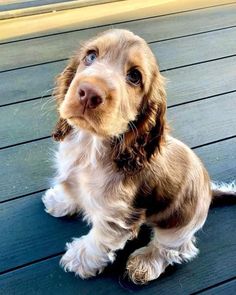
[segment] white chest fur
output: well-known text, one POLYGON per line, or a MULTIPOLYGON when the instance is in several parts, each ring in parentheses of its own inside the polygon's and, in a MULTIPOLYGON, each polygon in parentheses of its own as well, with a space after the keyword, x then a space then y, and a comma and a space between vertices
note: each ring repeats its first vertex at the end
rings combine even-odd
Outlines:
POLYGON ((107 152, 106 144, 99 138, 84 131, 80 131, 73 134, 63 142, 60 145, 57 153, 56 154, 56 163, 58 174, 56 178, 56 182, 66 182, 73 186, 73 193, 84 212, 87 220, 95 222, 95 219, 101 219, 101 216, 109 218, 109 212, 113 212, 115 208, 127 207, 127 205, 122 199, 122 195, 127 194, 122 183, 121 176, 112 170, 112 163, 105 163, 104 159, 107 152))

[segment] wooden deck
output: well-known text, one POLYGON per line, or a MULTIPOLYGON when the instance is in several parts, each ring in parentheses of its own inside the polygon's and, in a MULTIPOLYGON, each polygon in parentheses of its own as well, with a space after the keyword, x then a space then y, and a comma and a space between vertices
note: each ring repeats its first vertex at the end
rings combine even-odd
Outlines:
POLYGON ((203 230, 197 234, 200 256, 190 263, 171 267, 162 277, 146 286, 138 287, 123 279, 123 273, 126 259, 131 250, 148 241, 148 230, 144 228, 138 241, 130 242, 124 250, 118 253, 118 261, 97 278, 83 281, 72 274, 64 272, 58 264, 66 242, 87 232, 89 228, 79 219, 64 218, 56 219, 44 213, 41 196, 49 184, 49 180, 53 173, 51 166, 51 155, 55 145, 50 138, 50 133, 55 121, 51 94, 54 78, 64 67, 70 54, 76 49, 80 41, 108 28, 113 27, 129 29, 146 39, 157 56, 163 75, 168 78, 168 117, 175 136, 191 146, 204 162, 213 180, 230 181, 236 179, 236 1, 222 1, 222 5, 182 11, 112 24, 83 29, 76 27, 69 30, 61 29, 53 33, 17 38, 0 44, 0 184, 0 294, 8 295, 13 294, 78 294, 82 295, 105 294, 128 294, 134 292, 145 295, 158 294, 236 294, 236 206, 212 209, 203 230))

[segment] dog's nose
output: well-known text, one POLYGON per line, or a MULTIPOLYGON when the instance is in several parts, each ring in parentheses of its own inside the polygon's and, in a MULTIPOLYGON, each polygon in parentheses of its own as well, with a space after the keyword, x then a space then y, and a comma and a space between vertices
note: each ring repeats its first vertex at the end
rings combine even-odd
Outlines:
POLYGON ((92 109, 98 107, 103 101, 102 96, 96 88, 89 84, 85 83, 84 83, 80 85, 78 91, 80 101, 84 108, 88 108, 92 109))

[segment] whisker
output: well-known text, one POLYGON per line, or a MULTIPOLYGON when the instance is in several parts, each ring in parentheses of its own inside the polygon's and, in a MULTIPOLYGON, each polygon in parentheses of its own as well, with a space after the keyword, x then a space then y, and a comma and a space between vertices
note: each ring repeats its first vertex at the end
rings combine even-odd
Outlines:
POLYGON ((54 99, 52 98, 48 98, 50 99, 46 99, 46 101, 42 104, 41 109, 42 112, 47 105, 47 108, 47 109, 51 107, 51 108, 55 108, 55 104, 51 105, 48 106, 48 104, 49 104, 53 103, 54 99))
POLYGON ((138 130, 134 123, 131 121, 130 123, 133 128, 131 129, 134 130, 136 140, 138 136, 138 130))
POLYGON ((54 91, 60 87, 55 87, 57 86, 54 87, 44 91, 42 94, 41 98, 44 98, 44 96, 48 95, 49 91, 51 95, 53 92, 54 91))

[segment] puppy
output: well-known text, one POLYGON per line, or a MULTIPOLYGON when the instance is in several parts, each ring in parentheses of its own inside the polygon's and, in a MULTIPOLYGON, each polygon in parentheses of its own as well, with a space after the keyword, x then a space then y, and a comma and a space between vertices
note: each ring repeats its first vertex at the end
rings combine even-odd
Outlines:
MULTIPOLYGON (((145 223, 152 227, 152 239, 148 245, 133 252, 127 262, 127 271, 130 278, 134 283, 144 284, 159 277, 168 265, 179 263, 193 259, 198 253, 195 243, 194 234, 204 225, 212 199, 212 191, 208 174, 198 157, 183 143, 169 135, 166 119, 166 101, 165 82, 159 71, 154 55, 144 40, 127 30, 108 30, 84 44, 57 79, 56 89, 54 94, 58 105, 59 119, 53 134, 54 139, 60 142, 56 155, 57 174, 54 180, 54 186, 45 193, 43 200, 47 212, 56 217, 74 214, 81 211, 85 219, 92 227, 89 233, 67 244, 67 250, 61 260, 61 265, 68 271, 74 272, 82 278, 88 278, 102 272, 107 264, 114 261, 116 250, 123 248, 128 240, 137 236, 140 226, 145 223)), ((229 191, 236 191, 234 184, 229 191)))

